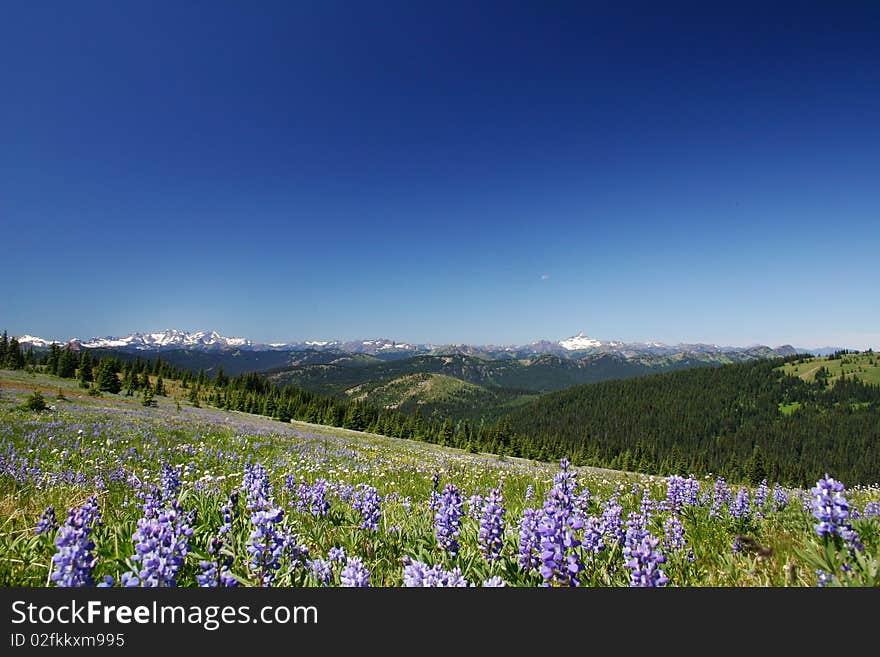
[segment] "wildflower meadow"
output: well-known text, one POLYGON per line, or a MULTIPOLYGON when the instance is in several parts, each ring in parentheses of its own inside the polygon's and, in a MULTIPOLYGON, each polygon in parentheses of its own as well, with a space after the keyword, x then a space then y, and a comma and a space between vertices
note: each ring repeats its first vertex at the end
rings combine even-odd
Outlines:
POLYGON ((544 463, 472 453, 421 443, 299 423, 281 423, 241 413, 166 404, 156 408, 102 398, 54 400, 47 411, 22 408, 27 390, 4 389, 0 403, 0 582, 3 586, 50 587, 469 587, 516 587, 878 586, 880 575, 880 486, 851 486, 828 475, 806 490, 767 481, 751 488, 713 476, 697 478, 686 473, 664 477, 573 467, 567 461, 544 463))

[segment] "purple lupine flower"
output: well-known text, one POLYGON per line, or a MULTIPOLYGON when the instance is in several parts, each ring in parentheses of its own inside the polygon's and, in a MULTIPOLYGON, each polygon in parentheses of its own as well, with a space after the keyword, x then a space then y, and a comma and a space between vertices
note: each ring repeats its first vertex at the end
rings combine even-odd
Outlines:
POLYGON ((664 506, 674 513, 678 513, 685 506, 700 506, 700 485, 695 479, 693 473, 686 479, 677 475, 673 475, 667 478, 667 494, 664 506))
POLYGON ((446 485, 440 498, 440 505, 435 515, 434 522, 436 535, 439 546, 454 557, 458 552, 459 546, 458 539, 461 527, 461 519, 463 515, 462 500, 455 485, 450 483, 446 485))
POLYGON ((666 502, 668 507, 673 513, 677 513, 684 504, 684 478, 678 475, 672 475, 667 478, 667 487, 666 502))
POLYGON ((739 519, 748 518, 751 514, 751 508, 748 490, 744 487, 741 487, 734 500, 730 505, 730 516, 739 519))
POLYGON ((534 489, 533 487, 530 483, 526 488, 524 497, 525 501, 530 501, 534 496, 534 489))
POLYGON ((686 551, 688 560, 693 562, 695 557, 693 551, 688 545, 687 540, 685 536, 684 527, 680 518, 676 516, 671 516, 664 522, 664 549, 670 552, 679 552, 686 551))
POLYGON ((642 497, 640 503, 640 512, 646 523, 650 522, 656 510, 657 505, 651 496, 650 489, 646 486, 643 491, 642 497))
POLYGON ((624 542, 635 544, 639 543, 648 533, 646 518, 640 513, 636 512, 632 512, 628 514, 626 522, 626 532, 624 542))
POLYGON ((471 586, 467 579, 463 575, 461 570, 458 566, 449 571, 450 572, 445 573, 446 587, 467 587, 471 586))
POLYGON ((370 587, 370 573, 365 567, 360 557, 348 557, 346 564, 340 574, 340 582, 343 587, 370 587))
POLYGON ((469 583, 463 576, 458 566, 451 571, 445 571, 439 563, 431 567, 406 555, 403 559, 404 567, 404 586, 409 587, 468 587, 469 583))
POLYGON ((622 544, 625 536, 625 530, 623 526, 622 515, 623 507, 619 504, 616 492, 607 501, 602 514, 601 521, 603 533, 607 540, 616 541, 622 544))
POLYGON ((344 503, 349 503, 352 499, 355 493, 355 488, 352 484, 345 482, 338 482, 335 489, 336 490, 336 494, 339 500, 344 503))
POLYGON ((575 490, 575 473, 568 471, 568 459, 561 459, 561 471, 554 476, 554 484, 545 501, 542 515, 538 524, 538 532, 540 536, 541 564, 539 570, 544 580, 544 586, 561 585, 576 586, 580 583, 578 577, 584 566, 579 555, 575 550, 581 543, 574 534, 583 528, 583 520, 574 508, 573 501, 575 490))
POLYGON ((700 483, 695 478, 694 474, 690 474, 683 487, 683 501, 685 506, 700 506, 700 483))
POLYGON ((684 536, 684 528, 680 518, 671 515, 664 523, 664 533, 665 537, 664 544, 664 548, 671 552, 680 550, 686 548, 686 540, 684 536))
POLYGON ((714 485, 713 491, 712 506, 710 510, 710 517, 716 517, 721 515, 724 504, 730 505, 732 498, 731 491, 723 477, 718 477, 714 485))
POLYGON ((625 565, 631 570, 630 587, 663 587, 670 581, 660 567, 667 559, 656 549, 661 541, 647 533, 640 542, 632 545, 627 544, 624 548, 625 565))
MULTIPOLYGON (((189 550, 188 540, 192 533, 193 514, 183 512, 177 499, 169 503, 162 493, 152 488, 143 506, 144 515, 137 521, 137 528, 132 538, 136 553, 131 557, 131 561, 139 564, 137 571, 124 573, 121 579, 126 587, 176 587, 177 574, 189 550)), ((176 494, 173 482, 171 486, 162 489, 176 494)))
POLYGON ((352 505, 353 509, 360 511, 362 519, 361 528, 377 531, 381 517, 381 498, 378 494, 376 488, 365 484, 360 484, 356 493, 355 493, 352 505))
POLYGON ((59 526, 57 520, 54 506, 49 506, 44 511, 36 527, 35 534, 38 535, 53 533, 57 530, 59 526))
POLYGON ((251 515, 250 523, 255 527, 249 536, 247 551, 250 555, 249 564, 252 572, 256 574, 260 586, 268 586, 274 581, 275 573, 281 566, 281 559, 288 546, 288 542, 280 525, 283 519, 283 509, 279 507, 274 507, 267 510, 254 511, 251 515))
POLYGON ((774 486, 772 497, 772 507, 774 511, 782 511, 788 506, 789 500, 788 495, 778 481, 774 486))
POLYGON ((660 567, 666 560, 665 556, 657 550, 660 540, 651 536, 646 527, 646 519, 640 513, 630 513, 627 522, 627 531, 624 543, 623 553, 626 567, 631 570, 630 587, 658 587, 663 586, 669 581, 664 572, 660 567))
POLYGON ((501 577, 496 575, 484 581, 482 587, 507 587, 506 583, 501 577))
POLYGON ((246 467, 243 479, 243 486, 246 496, 246 507, 251 512, 250 521, 254 528, 249 537, 246 549, 250 556, 248 564, 252 573, 256 575, 260 586, 268 586, 274 581, 275 573, 280 567, 281 558, 290 545, 281 525, 283 518, 283 508, 275 506, 268 475, 262 464, 246 467))
POLYGON ((827 587, 833 585, 837 582, 837 577, 825 571, 821 570, 817 570, 816 572, 818 579, 817 587, 827 587))
POLYGON ((307 564, 312 574, 315 578, 322 586, 326 586, 330 584, 333 577, 332 562, 326 560, 320 559, 309 560, 307 564))
POLYGON ((170 500, 177 498, 181 485, 180 478, 180 466, 174 467, 166 463, 162 465, 160 480, 160 488, 163 499, 170 500))
POLYGON ((760 515, 767 503, 770 493, 766 477, 758 487, 755 494, 753 506, 758 514, 760 515))
POLYGON ((584 522, 584 526, 582 542, 582 546, 585 551, 597 554, 606 548, 603 541, 605 530, 601 520, 593 516, 589 516, 584 522))
POLYGON ((826 474, 825 478, 818 481, 816 486, 811 491, 813 495, 813 515, 820 522, 814 525, 820 538, 840 536, 848 546, 851 552, 864 550, 859 535, 852 527, 849 521, 850 517, 850 505, 843 494, 845 489, 842 483, 831 478, 826 474))
POLYGON ((331 547, 328 553, 328 560, 332 562, 338 562, 343 563, 346 559, 346 555, 345 551, 343 547, 331 547))
POLYGON ((301 564, 305 565, 309 559, 310 551, 307 545, 300 542, 300 538, 298 534, 290 534, 284 538, 284 542, 282 554, 287 556, 294 567, 301 564))
POLYGON ((313 517, 322 517, 326 516, 330 508, 330 504, 327 498, 328 488, 328 482, 324 478, 319 478, 315 480, 311 486, 303 482, 299 484, 297 492, 297 498, 296 506, 299 511, 310 513, 313 517))
POLYGON ((503 497, 500 487, 492 490, 485 500, 480 519, 480 526, 478 538, 480 550, 487 561, 493 561, 499 559, 502 547, 505 524, 504 519, 506 511, 503 505, 503 497))
POLYGON ((816 531, 820 537, 839 535, 841 529, 848 526, 850 511, 849 503, 843 495, 845 488, 842 483, 831 478, 826 474, 825 478, 818 481, 816 487, 812 488, 813 500, 813 515, 819 521, 815 526, 816 531))
POLYGON ((867 502, 863 510, 862 515, 865 518, 875 517, 880 516, 880 502, 875 501, 867 502))
POLYGON ((70 510, 64 525, 61 526, 55 540, 57 550, 52 559, 52 571, 50 577, 57 587, 73 587, 90 586, 94 584, 93 571, 98 559, 93 553, 95 545, 90 536, 95 526, 100 523, 100 511, 98 506, 97 497, 93 495, 81 506, 70 510))
POLYGON ((537 569, 540 563, 539 555, 540 535, 538 532, 539 513, 533 509, 527 507, 523 512, 523 516, 520 518, 518 526, 519 530, 519 539, 518 560, 520 567, 528 571, 537 569))
POLYGON ((252 466, 246 466, 242 482, 242 489, 246 495, 247 503, 246 508, 250 511, 258 510, 269 505, 269 500, 271 497, 269 476, 264 467, 260 463, 252 466))

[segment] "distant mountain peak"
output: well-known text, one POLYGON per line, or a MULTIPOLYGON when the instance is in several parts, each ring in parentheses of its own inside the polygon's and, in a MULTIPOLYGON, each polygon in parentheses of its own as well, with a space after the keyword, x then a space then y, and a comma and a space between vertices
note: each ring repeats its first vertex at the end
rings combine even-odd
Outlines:
POLYGON ((585 332, 581 331, 574 336, 559 341, 559 345, 564 349, 568 351, 573 351, 603 347, 603 342, 589 336, 585 332))

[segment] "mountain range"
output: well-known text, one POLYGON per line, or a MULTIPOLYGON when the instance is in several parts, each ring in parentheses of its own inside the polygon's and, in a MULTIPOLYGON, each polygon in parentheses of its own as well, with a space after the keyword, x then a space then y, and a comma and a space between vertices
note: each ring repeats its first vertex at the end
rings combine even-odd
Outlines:
MULTIPOLYGON (((337 352, 351 354, 365 354, 385 360, 392 360, 420 355, 443 355, 460 354, 496 359, 526 359, 549 354, 565 358, 579 359, 586 355, 616 354, 628 359, 644 355, 660 356, 687 355, 729 355, 738 360, 737 356, 755 356, 759 357, 812 352, 807 349, 797 349, 789 345, 772 348, 762 345, 743 347, 698 343, 669 345, 657 342, 627 342, 615 340, 605 341, 590 337, 583 332, 558 341, 540 340, 524 345, 514 345, 418 344, 379 338, 348 341, 338 340, 310 340, 280 343, 261 343, 241 337, 226 337, 215 331, 188 332, 175 329, 168 329, 160 332, 150 333, 137 332, 123 337, 97 337, 86 340, 73 338, 66 343, 75 349, 109 349, 140 352, 157 352, 174 350, 225 351, 337 352)), ((30 335, 24 335, 17 338, 22 345, 48 349, 53 341, 30 335)))

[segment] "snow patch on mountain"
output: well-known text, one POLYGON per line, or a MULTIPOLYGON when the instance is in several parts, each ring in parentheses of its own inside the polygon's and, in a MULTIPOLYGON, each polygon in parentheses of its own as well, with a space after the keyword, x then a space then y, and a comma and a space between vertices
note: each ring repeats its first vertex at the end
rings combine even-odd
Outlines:
POLYGON ((596 348, 602 347, 603 343, 599 340, 590 337, 581 332, 578 333, 578 334, 569 338, 559 341, 559 345, 564 349, 571 351, 596 348))

